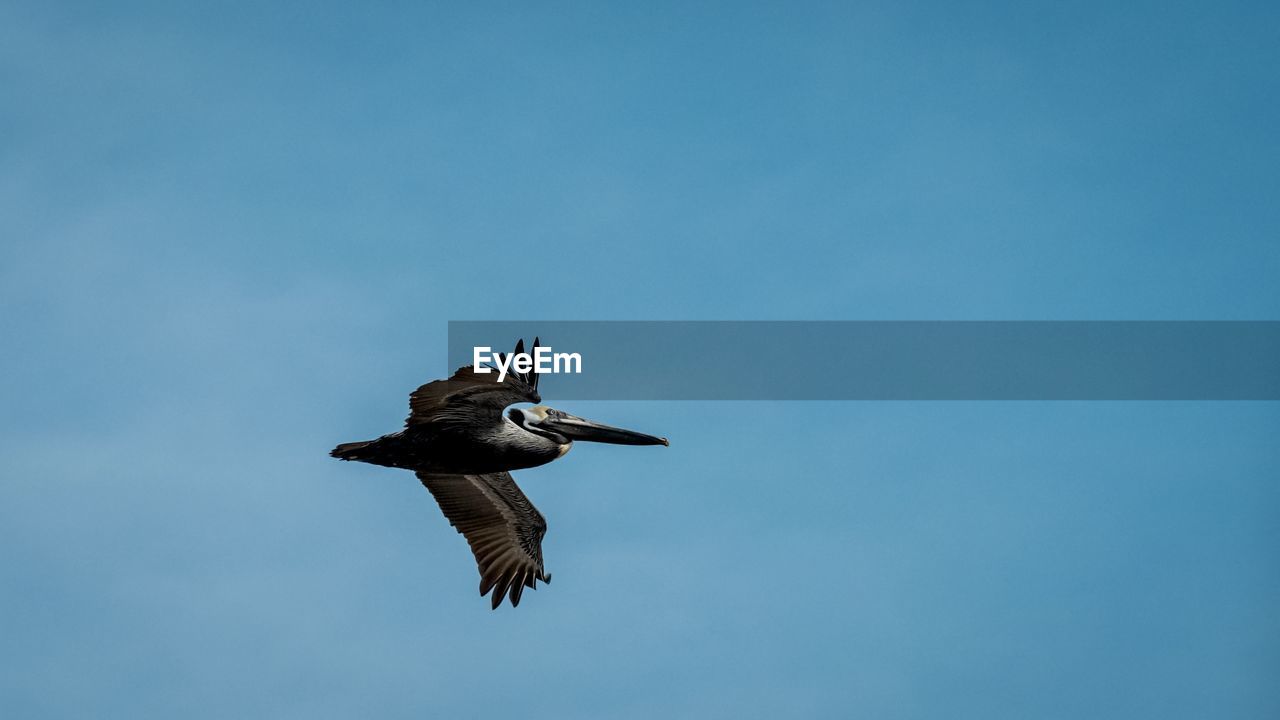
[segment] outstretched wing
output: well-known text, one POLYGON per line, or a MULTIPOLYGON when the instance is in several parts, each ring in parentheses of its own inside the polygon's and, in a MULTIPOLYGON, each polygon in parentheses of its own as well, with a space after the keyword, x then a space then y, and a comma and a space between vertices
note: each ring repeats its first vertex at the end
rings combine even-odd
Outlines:
POLYGON ((550 577, 543 568, 541 545, 547 527, 544 518, 518 487, 508 472, 479 475, 459 475, 418 472, 417 476, 434 497, 447 519, 467 540, 475 557, 481 577, 480 592, 482 596, 492 590, 492 608, 496 609, 508 595, 513 607, 518 606, 524 587, 535 588, 538 580, 549 583, 550 577))
MULTIPOLYGON (((437 380, 420 386, 410 396, 410 414, 406 421, 406 427, 453 419, 497 419, 505 408, 513 404, 524 402, 541 403, 541 398, 537 391, 537 373, 522 374, 509 372, 502 383, 498 381, 499 374, 495 369, 483 374, 469 365, 459 368, 448 380, 437 380)), ((514 353, 524 353, 523 339, 517 343, 514 353)), ((539 342, 536 337, 533 346, 535 353, 539 342)))

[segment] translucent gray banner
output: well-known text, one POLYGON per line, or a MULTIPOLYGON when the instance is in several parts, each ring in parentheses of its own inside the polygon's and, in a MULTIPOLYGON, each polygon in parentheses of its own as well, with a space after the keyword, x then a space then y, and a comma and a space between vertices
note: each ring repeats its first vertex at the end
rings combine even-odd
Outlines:
POLYGON ((449 370, 472 362, 477 346, 508 353, 520 337, 530 344, 536 335, 555 352, 580 355, 581 373, 542 374, 539 387, 546 398, 585 400, 1280 400, 1280 321, 600 321, 454 321, 449 323, 449 370))

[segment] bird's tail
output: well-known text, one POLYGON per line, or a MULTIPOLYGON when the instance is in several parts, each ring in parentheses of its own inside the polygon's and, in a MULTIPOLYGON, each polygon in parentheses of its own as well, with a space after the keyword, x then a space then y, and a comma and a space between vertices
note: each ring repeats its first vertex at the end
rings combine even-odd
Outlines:
POLYGON ((376 441, 363 441, 343 443, 335 447, 330 453, 331 457, 344 460, 357 461, 370 459, 370 454, 366 452, 376 441))

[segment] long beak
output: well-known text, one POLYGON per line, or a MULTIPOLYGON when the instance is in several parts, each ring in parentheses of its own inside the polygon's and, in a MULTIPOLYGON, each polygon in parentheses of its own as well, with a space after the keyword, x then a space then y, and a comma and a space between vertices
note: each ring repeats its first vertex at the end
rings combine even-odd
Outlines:
POLYGON ((598 423, 564 413, 562 416, 549 417, 542 421, 541 425, 546 426, 570 439, 605 443, 629 445, 659 445, 670 446, 667 439, 598 423))

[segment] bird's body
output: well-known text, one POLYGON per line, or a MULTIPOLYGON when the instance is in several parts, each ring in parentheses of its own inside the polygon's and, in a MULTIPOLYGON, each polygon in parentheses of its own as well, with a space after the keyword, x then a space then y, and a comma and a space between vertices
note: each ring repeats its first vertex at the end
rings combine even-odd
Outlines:
MULTIPOLYGON (((506 595, 517 606, 524 587, 536 587, 536 580, 550 581, 542 565, 541 541, 546 529, 545 520, 515 483, 508 471, 544 465, 568 453, 574 439, 633 445, 668 444, 665 439, 590 422, 545 406, 505 411, 511 405, 524 402, 540 403, 536 374, 511 373, 500 383, 495 373, 483 373, 470 366, 460 368, 451 378, 422 385, 410 397, 411 412, 404 429, 373 440, 340 444, 331 453, 332 457, 412 470, 437 501, 450 523, 468 539, 481 575, 480 595, 493 591, 492 604, 495 609, 506 595)), ((523 341, 514 352, 523 353, 523 341)))
POLYGON ((333 453, 335 457, 421 472, 480 474, 530 468, 548 463, 562 456, 571 445, 525 431, 505 416, 501 416, 495 426, 469 429, 451 427, 427 428, 411 428, 383 436, 375 440, 341 445, 333 453))

